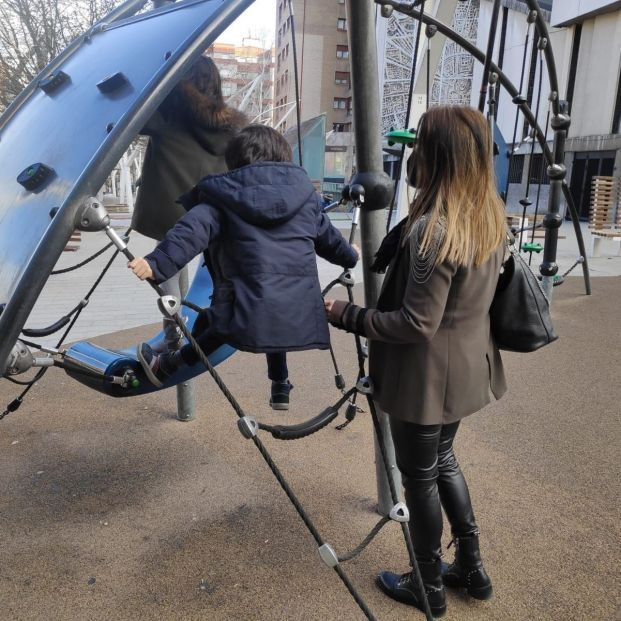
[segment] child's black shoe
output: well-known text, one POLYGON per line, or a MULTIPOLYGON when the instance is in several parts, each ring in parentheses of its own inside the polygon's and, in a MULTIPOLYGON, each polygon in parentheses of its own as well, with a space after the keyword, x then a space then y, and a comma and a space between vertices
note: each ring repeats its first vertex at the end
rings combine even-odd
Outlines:
POLYGON ((150 346, 145 342, 137 346, 137 357, 147 377, 152 384, 159 388, 169 379, 171 374, 166 369, 165 358, 170 354, 156 354, 150 346))
POLYGON ((289 395, 293 386, 288 379, 284 381, 272 381, 271 390, 271 395, 269 403, 270 407, 274 410, 289 410, 289 395))

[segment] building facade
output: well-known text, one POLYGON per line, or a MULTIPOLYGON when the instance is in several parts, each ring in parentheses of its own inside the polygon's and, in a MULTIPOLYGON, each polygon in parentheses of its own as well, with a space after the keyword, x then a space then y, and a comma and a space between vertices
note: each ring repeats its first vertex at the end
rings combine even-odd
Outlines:
POLYGON ((291 111, 295 104, 294 59, 292 34, 295 29, 300 89, 301 117, 302 122, 326 113, 327 132, 352 132, 352 115, 349 56, 345 0, 292 0, 295 21, 294 28, 288 0, 277 0, 276 7, 275 51, 276 59, 274 98, 276 103, 275 125, 282 129, 288 129, 295 121, 295 111, 291 111))
POLYGON ((571 120, 566 147, 567 182, 582 219, 588 217, 591 192, 592 177, 598 175, 620 177, 621 164, 621 2, 608 0, 564 0, 554 2, 551 21, 556 31, 564 34, 564 45, 555 48, 559 78, 561 96, 569 102, 571 120))
POLYGON ((257 40, 244 40, 244 45, 238 45, 223 43, 215 43, 207 49, 207 55, 212 57, 221 74, 223 98, 232 106, 245 112, 251 122, 258 122, 272 124, 273 120, 273 105, 274 52, 272 48, 263 48, 257 40))

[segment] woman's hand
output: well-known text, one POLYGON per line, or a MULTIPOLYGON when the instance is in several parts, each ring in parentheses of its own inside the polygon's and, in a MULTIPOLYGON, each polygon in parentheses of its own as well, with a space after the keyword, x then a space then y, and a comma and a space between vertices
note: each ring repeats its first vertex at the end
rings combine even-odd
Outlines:
POLYGON ((324 305, 326 312, 327 317, 329 322, 336 324, 338 324, 341 314, 342 314, 344 302, 340 302, 330 298, 326 298, 324 301, 324 305))
POLYGON ((357 244, 353 243, 352 242, 351 246, 357 254, 358 256, 358 260, 360 260, 361 256, 361 251, 360 247, 357 244))
POLYGON ((151 268, 148 262, 142 257, 138 257, 129 262, 128 263, 127 267, 133 271, 136 276, 142 280, 149 279, 153 279, 153 273, 151 268))

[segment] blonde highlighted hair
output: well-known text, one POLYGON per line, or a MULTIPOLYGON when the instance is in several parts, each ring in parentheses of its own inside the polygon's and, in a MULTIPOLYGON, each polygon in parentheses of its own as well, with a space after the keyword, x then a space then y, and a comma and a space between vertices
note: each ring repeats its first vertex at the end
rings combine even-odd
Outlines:
POLYGON ((422 256, 429 252, 439 226, 442 231, 436 263, 447 261, 460 266, 481 265, 503 241, 506 229, 504 204, 497 193, 493 163, 493 146, 489 124, 482 113, 472 108, 459 106, 442 106, 432 108, 424 114, 419 125, 413 162, 416 168, 416 179, 411 179, 418 191, 410 207, 407 229, 409 233, 420 218, 425 216, 424 231, 420 233, 419 252, 422 256))

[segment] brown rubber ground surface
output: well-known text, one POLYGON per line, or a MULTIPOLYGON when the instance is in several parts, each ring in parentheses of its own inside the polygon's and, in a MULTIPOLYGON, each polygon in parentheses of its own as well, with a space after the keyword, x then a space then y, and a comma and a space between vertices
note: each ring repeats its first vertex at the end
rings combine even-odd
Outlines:
MULTIPOLYGON (((116 401, 81 386, 54 369, 33 390, 20 410, 0 423, 0 620, 355 620, 365 618, 334 573, 320 562, 312 539, 254 447, 238 433, 234 415, 207 375, 199 379, 197 421, 182 424, 175 419, 175 391, 116 401)), ((586 621, 619 619, 619 589, 621 410, 621 278, 595 278, 593 297, 584 296, 580 278, 555 289, 555 319, 561 340, 536 354, 504 356, 511 390, 501 401, 465 421, 457 438, 457 452, 469 482, 482 534, 482 547, 495 592, 493 601, 480 603, 451 592, 446 620, 586 621)), ((286 444, 261 435, 323 536, 341 553, 356 545, 376 521, 372 426, 367 412, 343 432, 330 428, 306 440, 286 444)), ((290 355, 294 391, 291 413, 273 413, 268 407, 264 357, 239 353, 217 368, 247 411, 264 421, 301 422, 337 399, 328 352, 290 355)), ((380 569, 406 570, 407 557, 398 526, 388 525, 364 553, 345 568, 379 620, 424 619, 419 612, 389 600, 374 587, 373 579, 380 569)), ((335 333, 335 347, 348 381, 355 375, 352 337, 335 333)), ((151 334, 154 328, 141 328, 96 339, 111 346, 128 346, 151 334)), ((16 386, 0 382, 2 406, 17 394, 16 386)))

